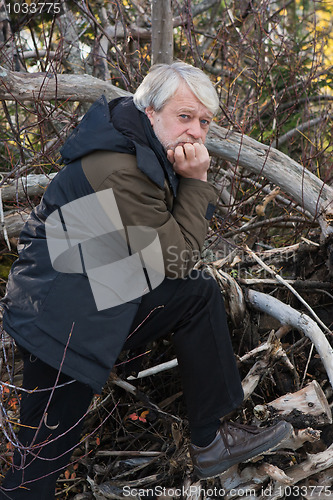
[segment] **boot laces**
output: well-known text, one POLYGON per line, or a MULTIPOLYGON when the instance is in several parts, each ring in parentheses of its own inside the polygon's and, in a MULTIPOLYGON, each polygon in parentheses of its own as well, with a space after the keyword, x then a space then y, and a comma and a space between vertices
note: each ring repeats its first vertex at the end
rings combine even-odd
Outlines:
POLYGON ((252 426, 241 424, 234 422, 228 422, 226 421, 222 423, 220 430, 221 435, 226 449, 229 450, 230 448, 227 437, 229 435, 231 435, 234 441, 235 439, 233 435, 233 429, 237 430, 238 429, 248 434, 252 434, 254 435, 260 433, 261 431, 262 430, 257 427, 252 425, 252 426))

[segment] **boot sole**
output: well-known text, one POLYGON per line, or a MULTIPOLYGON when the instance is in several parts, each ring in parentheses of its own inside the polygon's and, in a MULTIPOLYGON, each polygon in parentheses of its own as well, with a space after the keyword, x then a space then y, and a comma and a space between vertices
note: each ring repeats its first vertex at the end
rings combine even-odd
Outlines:
POLYGON ((265 452, 270 452, 283 441, 287 438, 292 434, 293 428, 291 424, 287 424, 283 432, 282 432, 269 442, 268 447, 266 442, 254 449, 240 457, 236 457, 232 459, 225 460, 208 469, 204 471, 194 466, 194 470, 199 479, 207 479, 216 477, 228 470, 231 467, 236 464, 246 462, 260 455, 265 452))

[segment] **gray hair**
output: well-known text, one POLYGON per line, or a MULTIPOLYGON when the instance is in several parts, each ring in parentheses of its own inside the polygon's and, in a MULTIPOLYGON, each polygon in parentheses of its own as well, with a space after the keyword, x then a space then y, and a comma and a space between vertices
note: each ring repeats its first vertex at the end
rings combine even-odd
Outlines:
POLYGON ((205 107, 215 115, 219 107, 219 100, 215 89, 208 76, 198 68, 183 62, 175 62, 169 65, 163 64, 153 65, 148 73, 134 94, 134 104, 140 111, 144 112, 147 107, 152 106, 154 110, 160 111, 168 100, 172 97, 179 87, 182 82, 185 82, 193 93, 205 107))

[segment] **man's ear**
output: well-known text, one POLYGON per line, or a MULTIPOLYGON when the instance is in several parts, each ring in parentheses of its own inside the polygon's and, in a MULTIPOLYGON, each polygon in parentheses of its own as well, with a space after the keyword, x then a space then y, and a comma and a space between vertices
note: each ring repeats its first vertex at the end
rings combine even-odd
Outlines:
POLYGON ((145 113, 150 121, 150 122, 153 127, 154 121, 154 117, 155 111, 153 107, 154 106, 149 106, 145 108, 145 113))

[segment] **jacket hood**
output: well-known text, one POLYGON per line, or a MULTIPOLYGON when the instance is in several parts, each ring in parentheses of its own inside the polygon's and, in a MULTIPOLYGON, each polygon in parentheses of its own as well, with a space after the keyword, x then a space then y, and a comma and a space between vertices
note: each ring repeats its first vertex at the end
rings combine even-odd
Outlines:
POLYGON ((125 137, 122 133, 118 131, 112 123, 108 104, 104 95, 101 98, 94 102, 79 124, 70 135, 64 145, 60 150, 63 162, 67 164, 98 150, 104 150, 127 153, 135 151, 131 140, 125 137))
POLYGON ((63 163, 67 164, 98 150, 103 150, 136 155, 138 168, 150 178, 154 183, 163 188, 166 177, 176 197, 179 180, 172 167, 161 144, 156 137, 147 117, 135 107, 132 97, 118 98, 108 103, 103 94, 98 100, 94 102, 79 124, 71 134, 60 151, 63 163))

